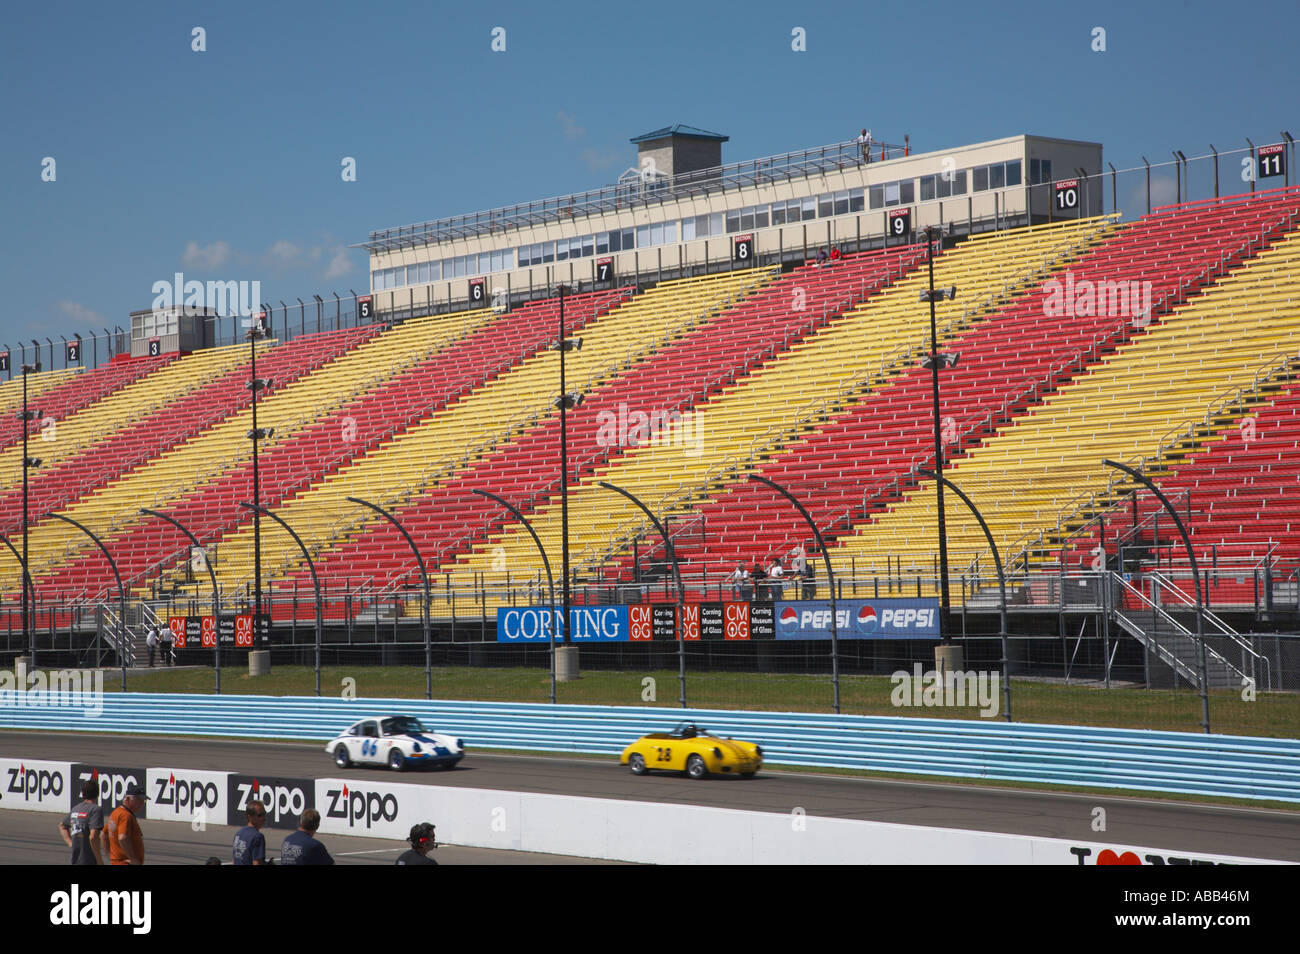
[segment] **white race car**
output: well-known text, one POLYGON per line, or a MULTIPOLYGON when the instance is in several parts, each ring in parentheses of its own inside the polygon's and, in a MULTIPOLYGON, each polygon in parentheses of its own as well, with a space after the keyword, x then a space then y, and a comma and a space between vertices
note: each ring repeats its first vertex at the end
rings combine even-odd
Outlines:
POLYGON ((364 719, 354 724, 325 747, 340 768, 347 768, 353 765, 385 765, 394 770, 423 766, 451 768, 463 758, 465 749, 462 740, 453 736, 431 732, 425 729, 417 718, 407 716, 377 716, 364 719))

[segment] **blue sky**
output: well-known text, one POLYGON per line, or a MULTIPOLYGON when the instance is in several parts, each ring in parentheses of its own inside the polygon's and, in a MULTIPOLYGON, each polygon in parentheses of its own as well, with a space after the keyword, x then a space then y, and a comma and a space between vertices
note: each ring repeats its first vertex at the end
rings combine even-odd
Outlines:
POLYGON ((1188 155, 1275 140, 1282 127, 1300 135, 1293 49, 1300 17, 1296 3, 849 3, 800 8, 788 3, 648 4, 237 3, 8 3, 0 17, 0 60, 4 141, 0 154, 0 224, 7 306, 0 315, 0 343, 125 325, 128 311, 152 304, 152 284, 182 270, 188 279, 258 280, 268 301, 368 287, 366 254, 346 246, 381 228, 601 185, 635 163, 629 137, 677 121, 725 133, 724 162, 851 138, 865 124, 879 137, 926 151, 1023 132, 1103 142, 1106 158, 1123 168, 1181 147, 1188 155), (358 181, 343 182, 340 162, 355 157, 358 181), (206 52, 191 50, 193 27, 206 30, 206 52), (56 181, 41 181, 43 158, 55 158, 56 181), (793 28, 806 30, 806 52, 791 50, 793 28), (505 52, 491 51, 494 27, 505 28, 505 52), (1091 49, 1096 26, 1106 30, 1106 52, 1091 49))

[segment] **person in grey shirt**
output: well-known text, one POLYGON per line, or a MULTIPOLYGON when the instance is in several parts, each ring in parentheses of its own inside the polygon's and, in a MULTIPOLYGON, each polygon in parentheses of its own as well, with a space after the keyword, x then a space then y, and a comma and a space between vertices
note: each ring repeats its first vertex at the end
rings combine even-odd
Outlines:
POLYGON ((103 865, 99 842, 104 823, 102 807, 98 803, 98 784, 91 779, 83 783, 81 790, 83 801, 77 804, 59 823, 58 828, 65 843, 72 849, 71 865, 103 865))

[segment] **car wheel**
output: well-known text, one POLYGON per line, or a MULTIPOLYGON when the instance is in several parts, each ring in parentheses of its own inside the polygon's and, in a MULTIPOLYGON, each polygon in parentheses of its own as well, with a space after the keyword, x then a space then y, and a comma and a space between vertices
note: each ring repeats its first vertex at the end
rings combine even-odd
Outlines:
POLYGON ((702 779, 708 775, 708 770, 703 758, 697 754, 693 754, 688 759, 686 765, 686 772, 689 777, 693 779, 702 779))
POLYGON ((631 773, 638 776, 647 774, 647 769, 644 757, 638 753, 633 753, 629 759, 629 766, 631 773))
POLYGON ((339 744, 334 751, 334 759, 338 767, 343 768, 347 768, 351 767, 352 763, 345 744, 339 744))
POLYGON ((390 768, 396 771, 402 771, 405 763, 405 758, 402 752, 398 749, 394 748, 390 752, 388 759, 388 764, 390 768))

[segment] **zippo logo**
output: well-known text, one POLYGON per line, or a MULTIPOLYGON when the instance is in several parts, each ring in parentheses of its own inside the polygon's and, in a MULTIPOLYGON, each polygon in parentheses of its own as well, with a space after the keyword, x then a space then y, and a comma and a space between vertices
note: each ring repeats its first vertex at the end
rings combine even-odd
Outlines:
POLYGON ((157 805, 170 807, 175 813, 190 812, 199 809, 216 808, 220 794, 217 785, 210 781, 176 779, 175 773, 170 773, 165 780, 160 777, 154 780, 155 788, 153 799, 157 805))
MULTIPOLYGON (((99 802, 101 806, 110 809, 115 808, 125 796, 125 790, 129 784, 145 785, 146 772, 140 769, 97 767, 76 762, 73 766, 73 783, 70 794, 69 809, 80 800, 80 789, 83 782, 89 780, 97 781, 99 788, 99 802)), ((147 817, 148 802, 145 802, 137 817, 147 817)))
POLYGON ((344 785, 342 789, 327 789, 328 804, 326 817, 344 820, 351 827, 358 827, 362 822, 367 830, 374 824, 381 821, 392 822, 397 819, 399 807, 396 796, 390 793, 382 794, 351 789, 344 785))
POLYGON ((242 826, 245 822, 246 811, 251 802, 260 801, 265 807, 267 814, 267 823, 270 827, 293 829, 297 828, 301 813, 312 806, 313 799, 307 794, 311 788, 311 781, 303 779, 283 779, 279 778, 260 780, 256 777, 232 776, 230 782, 230 808, 228 824, 242 826))
POLYGON ((38 802, 43 801, 47 796, 58 797, 64 792, 64 778, 62 772, 33 768, 21 763, 17 768, 9 767, 6 772, 7 780, 4 789, 4 794, 20 796, 24 804, 33 799, 38 802))

